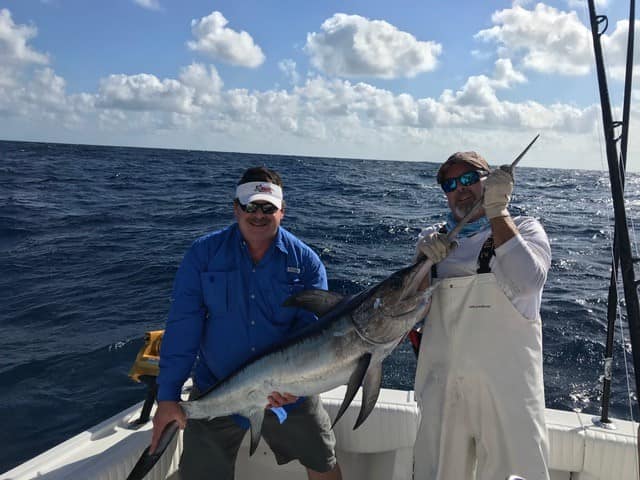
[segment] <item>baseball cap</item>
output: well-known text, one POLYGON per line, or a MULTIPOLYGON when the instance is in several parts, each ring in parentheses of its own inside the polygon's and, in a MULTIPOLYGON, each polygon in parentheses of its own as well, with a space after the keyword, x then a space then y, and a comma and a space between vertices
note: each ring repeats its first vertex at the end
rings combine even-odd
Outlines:
POLYGON ((491 170, 486 160, 475 151, 468 151, 466 152, 457 152, 450 156, 440 167, 437 174, 437 182, 440 183, 445 179, 446 172, 452 165, 462 163, 466 164, 473 167, 478 170, 485 170, 488 174, 491 170))

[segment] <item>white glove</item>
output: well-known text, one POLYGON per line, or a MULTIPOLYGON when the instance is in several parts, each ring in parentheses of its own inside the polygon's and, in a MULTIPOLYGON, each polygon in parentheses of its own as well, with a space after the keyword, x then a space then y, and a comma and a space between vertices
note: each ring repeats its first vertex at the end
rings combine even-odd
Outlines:
POLYGON ((417 258, 424 256, 431 260, 435 265, 447 257, 452 250, 457 246, 457 242, 450 242, 446 234, 434 232, 420 239, 417 244, 416 249, 417 258))
POLYGON ((514 179, 512 173, 510 172, 511 168, 507 165, 503 165, 498 169, 493 170, 484 181, 484 190, 483 207, 487 218, 490 219, 500 217, 508 217, 509 213, 507 207, 510 201, 514 183, 514 179))

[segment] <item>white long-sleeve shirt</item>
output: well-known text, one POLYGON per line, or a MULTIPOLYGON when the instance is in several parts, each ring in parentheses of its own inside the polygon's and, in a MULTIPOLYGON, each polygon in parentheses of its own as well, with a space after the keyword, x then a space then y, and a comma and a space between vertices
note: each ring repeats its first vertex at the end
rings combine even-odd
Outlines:
MULTIPOLYGON (((490 261, 490 268, 502 290, 513 305, 525 318, 533 320, 539 317, 542 291, 551 262, 551 251, 548 238, 541 224, 533 217, 515 217, 513 220, 520 233, 495 249, 495 254, 490 261)), ((491 233, 491 228, 488 226, 471 236, 457 239, 459 246, 437 265, 438 278, 457 277, 477 274, 479 256, 482 246, 491 233)), ((439 230, 443 224, 439 224, 424 229, 420 234, 421 238, 439 230)))

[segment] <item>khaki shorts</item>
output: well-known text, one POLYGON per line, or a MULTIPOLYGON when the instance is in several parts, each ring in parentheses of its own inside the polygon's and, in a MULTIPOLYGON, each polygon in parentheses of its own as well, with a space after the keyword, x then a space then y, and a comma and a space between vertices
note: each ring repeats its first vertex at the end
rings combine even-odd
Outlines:
MULTIPOLYGON (((275 414, 266 410, 262 430, 262 440, 265 440, 273 451, 279 466, 297 459, 306 468, 319 472, 328 472, 336 466, 335 447, 335 437, 331 427, 331 421, 318 396, 311 396, 290 411, 284 423, 280 424, 275 414)), ((184 431, 184 447, 180 463, 180 479, 185 480, 233 480, 237 454, 241 443, 247 431, 239 426, 231 417, 221 417, 210 420, 189 420, 184 431)))

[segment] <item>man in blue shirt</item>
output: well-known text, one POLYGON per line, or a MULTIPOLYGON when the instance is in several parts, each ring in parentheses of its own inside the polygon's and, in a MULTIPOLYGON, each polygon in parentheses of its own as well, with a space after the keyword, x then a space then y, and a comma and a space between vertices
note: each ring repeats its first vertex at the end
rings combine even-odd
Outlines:
MULTIPOLYGON (((197 239, 186 253, 175 279, 172 302, 162 343, 158 381, 158 408, 155 415, 151 452, 155 449, 160 434, 168 423, 174 420, 184 429, 184 447, 180 465, 181 480, 209 479, 233 480, 237 453, 248 426, 245 418, 237 416, 188 421, 178 403, 182 386, 193 370, 194 392, 203 392, 257 356, 295 336, 301 329, 317 320, 313 314, 300 309, 282 306, 285 299, 299 291, 312 288, 327 289, 326 271, 318 256, 306 245, 280 226, 285 210, 281 179, 278 173, 262 166, 246 170, 237 185, 234 208, 237 223, 197 239)), ((274 392, 264 401, 267 407, 286 407, 288 417, 281 425, 273 411, 266 412, 262 433, 280 465, 296 459, 305 465, 310 480, 341 480, 341 473, 335 457, 335 442, 330 419, 317 396, 298 398, 284 392, 274 392)))

